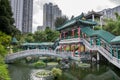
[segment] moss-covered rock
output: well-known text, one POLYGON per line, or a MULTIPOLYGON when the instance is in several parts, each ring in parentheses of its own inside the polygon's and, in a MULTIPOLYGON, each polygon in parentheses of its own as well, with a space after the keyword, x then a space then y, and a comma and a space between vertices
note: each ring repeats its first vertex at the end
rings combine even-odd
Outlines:
POLYGON ((41 68, 46 67, 46 63, 45 63, 42 61, 38 61, 36 62, 32 65, 36 68, 41 68))

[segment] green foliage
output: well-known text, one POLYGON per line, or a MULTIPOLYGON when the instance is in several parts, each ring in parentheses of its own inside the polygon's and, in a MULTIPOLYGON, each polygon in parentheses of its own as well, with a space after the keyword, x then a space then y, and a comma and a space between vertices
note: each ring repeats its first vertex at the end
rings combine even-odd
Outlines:
POLYGON ((0 31, 1 31, 9 35, 13 35, 12 36, 16 35, 17 31, 19 34, 20 31, 15 28, 13 24, 14 24, 14 19, 12 18, 12 14, 11 7, 9 1, 10 0, 1 0, 0 3, 0 31))
POLYGON ((7 66, 2 64, 1 66, 0 64, 0 80, 10 80, 10 77, 8 76, 8 72, 6 68, 7 68, 7 66))
POLYGON ((28 42, 34 42, 34 40, 33 36, 28 34, 25 38, 25 41, 28 42))
POLYGON ((5 46, 11 45, 10 44, 11 40, 11 36, 9 36, 2 32, 0 32, 0 43, 5 46))
POLYGON ((46 65, 47 64, 42 61, 37 61, 39 62, 36 62, 33 64, 36 68, 45 67, 46 65))
POLYGON ((37 42, 54 42, 59 36, 59 32, 54 30, 52 30, 48 27, 44 30, 46 31, 37 31, 33 34, 31 33, 20 35, 20 37, 18 37, 18 39, 20 43, 21 44, 25 42, 30 42, 28 43, 37 42))
POLYGON ((4 33, 0 32, 0 54, 1 56, 5 56, 6 52, 7 54, 7 49, 6 48, 10 45, 11 39, 12 38, 4 33))
POLYGON ((4 46, 0 44, 0 55, 2 56, 6 56, 4 55, 8 52, 6 51, 4 46))
POLYGON ((66 16, 61 16, 63 17, 58 17, 55 22, 55 27, 57 28, 65 23, 68 19, 66 16))
POLYGON ((120 16, 117 12, 116 14, 115 12, 116 20, 109 19, 107 20, 106 21, 107 24, 103 27, 103 29, 108 31, 115 35, 120 35, 120 16))
POLYGON ((97 26, 93 28, 95 29, 93 30, 101 30, 101 26, 97 26))
POLYGON ((37 31, 33 34, 34 42, 54 42, 59 36, 59 32, 54 30, 52 30, 48 27, 44 30, 46 31, 37 31))
POLYGON ((35 40, 35 42, 45 42, 47 38, 46 39, 46 35, 44 31, 37 31, 33 34, 35 35, 33 36, 35 40))
POLYGON ((55 76, 53 77, 57 77, 62 75, 62 70, 58 68, 53 68, 52 70, 52 74, 55 76))
POLYGON ((10 80, 9 74, 7 68, 7 66, 4 62, 4 60, 2 56, 0 54, 0 80, 10 80))
POLYGON ((9 46, 11 39, 12 38, 4 33, 0 32, 0 80, 10 80, 10 77, 9 79, 7 68, 6 70, 7 67, 4 62, 4 59, 3 59, 7 52, 6 47, 9 46))
POLYGON ((45 30, 45 32, 47 36, 47 40, 48 42, 52 42, 56 40, 58 38, 59 34, 59 32, 57 31, 51 30, 48 26, 45 30))

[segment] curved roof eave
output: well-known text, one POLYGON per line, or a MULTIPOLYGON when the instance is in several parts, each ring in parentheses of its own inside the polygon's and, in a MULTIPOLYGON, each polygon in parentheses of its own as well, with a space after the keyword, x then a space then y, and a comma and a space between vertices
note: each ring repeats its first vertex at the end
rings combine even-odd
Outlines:
POLYGON ((120 36, 116 36, 115 38, 111 40, 111 43, 118 43, 119 42, 120 44, 120 36))

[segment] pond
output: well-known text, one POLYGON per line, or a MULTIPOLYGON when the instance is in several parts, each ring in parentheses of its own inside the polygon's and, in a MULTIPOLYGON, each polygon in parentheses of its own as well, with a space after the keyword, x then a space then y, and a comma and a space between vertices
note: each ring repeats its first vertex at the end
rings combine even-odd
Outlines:
MULTIPOLYGON (((112 65, 107 63, 108 64, 104 63, 106 64, 103 63, 99 63, 101 64, 91 64, 91 67, 79 67, 74 64, 73 63, 69 69, 67 69, 63 70, 63 72, 62 76, 57 78, 56 80, 120 80, 120 69, 118 69, 112 65)), ((8 67, 10 74, 12 80, 42 80, 34 77, 33 78, 33 73, 37 71, 38 71, 43 69, 36 69, 27 65, 17 64, 9 64, 8 67)), ((48 68, 43 68, 46 69, 50 69, 48 68)))

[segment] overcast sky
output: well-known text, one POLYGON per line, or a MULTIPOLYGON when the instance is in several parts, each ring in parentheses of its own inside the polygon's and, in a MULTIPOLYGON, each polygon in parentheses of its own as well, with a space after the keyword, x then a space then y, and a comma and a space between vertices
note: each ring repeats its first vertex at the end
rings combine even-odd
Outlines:
POLYGON ((58 5, 58 6, 62 11, 63 14, 69 17, 73 16, 72 15, 76 16, 81 14, 83 11, 83 13, 87 13, 87 12, 92 10, 96 11, 100 11, 107 8, 112 8, 117 6, 120 5, 120 0, 32 0, 34 1, 33 4, 34 2, 33 7, 33 32, 36 31, 37 26, 42 26, 43 24, 43 5, 46 3, 52 2, 53 4, 58 5))

